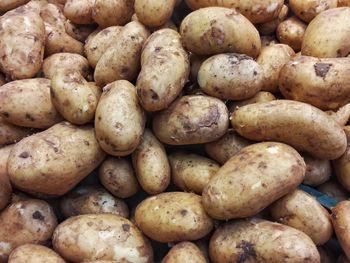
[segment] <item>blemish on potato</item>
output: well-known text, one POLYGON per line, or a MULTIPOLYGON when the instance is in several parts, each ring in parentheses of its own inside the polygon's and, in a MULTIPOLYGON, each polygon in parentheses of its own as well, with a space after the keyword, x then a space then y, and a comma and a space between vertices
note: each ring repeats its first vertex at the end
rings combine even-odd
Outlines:
POLYGON ((40 211, 35 211, 32 215, 33 219, 38 219, 36 220, 44 221, 45 217, 42 215, 40 211))
POLYGON ((243 250, 239 255, 236 262, 239 263, 243 263, 250 259, 256 259, 257 257, 257 255, 253 244, 243 240, 238 244, 237 244, 236 248, 239 248, 243 250))
POLYGON ((21 158, 28 158, 29 157, 29 153, 27 152, 23 152, 18 156, 21 158))
POLYGON ((329 70, 332 65, 333 64, 327 63, 316 63, 314 66, 315 71, 316 75, 320 77, 325 78, 329 70))

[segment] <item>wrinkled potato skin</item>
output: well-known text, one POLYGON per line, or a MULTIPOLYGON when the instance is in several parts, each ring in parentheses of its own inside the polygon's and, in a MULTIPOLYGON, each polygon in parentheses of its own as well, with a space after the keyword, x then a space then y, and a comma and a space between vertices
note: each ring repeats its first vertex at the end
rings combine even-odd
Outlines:
POLYGON ((296 17, 293 16, 289 18, 280 23, 278 27, 277 26, 276 34, 279 41, 283 44, 285 44, 291 47, 296 52, 300 51, 302 47, 302 44, 305 32, 307 25, 296 17))
POLYGON ((7 259, 12 250, 21 245, 29 243, 38 244, 45 244, 49 241, 56 226, 57 222, 55 215, 51 207, 45 202, 40 200, 30 199, 28 200, 24 200, 13 203, 4 210, 0 216, 0 241, 2 245, 0 249, 0 262, 7 262, 7 259))
POLYGON ((89 126, 76 126, 72 125, 67 122, 62 122, 42 132, 23 139, 15 145, 9 157, 8 166, 8 172, 10 177, 11 183, 19 189, 31 193, 37 193, 52 196, 59 196, 65 194, 84 178, 100 164, 106 155, 101 149, 96 139, 93 128, 89 126))
POLYGON ((254 141, 272 140, 286 143, 298 150, 307 152, 313 156, 322 159, 330 160, 339 158, 346 151, 346 136, 341 126, 325 113, 318 109, 310 105, 301 102, 286 100, 278 100, 270 102, 253 104, 242 107, 233 112, 231 122, 234 128, 241 136, 254 141), (293 128, 291 133, 291 126, 293 128))
POLYGON ((157 27, 162 25, 171 18, 172 13, 176 3, 176 0, 167 0, 163 1, 155 0, 135 0, 134 6, 137 17, 140 22, 147 26, 153 27, 157 27))
POLYGON ((0 117, 0 147, 2 146, 1 145, 5 145, 13 143, 15 143, 25 137, 29 135, 33 132, 31 129, 17 126, 11 124, 5 121, 0 117))
POLYGON ((161 263, 177 263, 181 262, 192 263, 207 263, 207 262, 204 256, 200 250, 194 243, 190 242, 181 242, 176 245, 170 249, 170 250, 167 254, 163 259, 161 263))
POLYGON ((47 262, 54 263, 65 263, 65 262, 57 253, 50 249, 44 246, 40 245, 29 244, 25 244, 16 248, 16 249, 11 252, 8 263, 49 263, 47 262))
POLYGON ((157 241, 165 243, 170 242, 182 241, 189 240, 187 241, 197 240, 207 235, 213 229, 213 221, 205 212, 201 202, 201 196, 192 193, 176 192, 167 192, 145 199, 136 207, 135 216, 135 220, 136 224, 144 234, 157 241))
POLYGON ((329 180, 332 174, 332 169, 330 161, 326 160, 318 159, 306 154, 303 154, 304 160, 306 164, 306 170, 305 177, 303 183, 309 185, 313 186, 317 186, 322 184, 329 180))
POLYGON ((332 8, 336 8, 338 3, 337 4, 337 0, 315 0, 317 1, 309 0, 290 0, 289 5, 294 14, 307 23, 314 19, 318 14, 332 8))
POLYGON ((41 78, 29 79, 10 82, 0 87, 0 113, 2 118, 9 123, 20 126, 34 128, 39 128, 43 129, 48 128, 62 120, 62 119, 52 103, 50 96, 50 80, 41 78))
POLYGON ((350 7, 342 7, 328 10, 323 12, 313 19, 308 26, 305 32, 301 51, 302 55, 323 58, 327 58, 343 57, 347 56, 350 52, 350 7), (334 25, 338 25, 335 28, 334 25))
POLYGON ((291 147, 285 144, 279 143, 267 142, 250 145, 244 148, 225 163, 207 185, 202 193, 203 205, 207 213, 213 218, 223 220, 227 219, 242 218, 253 216, 260 212, 269 205, 289 192, 294 189, 303 181, 306 167, 305 163, 301 156, 291 147))
POLYGON ((210 257, 213 263, 219 263, 240 262, 240 259, 246 259, 250 262, 260 262, 279 263, 282 258, 284 263, 320 263, 320 257, 316 247, 312 241, 307 235, 300 231, 290 227, 260 219, 249 219, 229 222, 218 228, 211 238, 209 247, 210 257), (279 238, 270 238, 274 236, 279 238))
POLYGON ((207 7, 195 11, 186 16, 182 22, 180 28, 183 44, 186 49, 198 55, 213 55, 223 53, 241 53, 256 58, 260 52, 261 44, 259 34, 255 27, 242 15, 233 9, 218 7, 207 7))
POLYGON ((193 192, 198 194, 202 194, 202 192, 205 187, 209 182, 212 177, 216 174, 220 167, 216 162, 206 157, 191 153, 179 152, 170 154, 169 159, 171 167, 173 181, 176 186, 187 192, 193 192))
POLYGON ((317 187, 317 190, 323 193, 324 193, 330 197, 335 199, 339 202, 347 200, 348 196, 348 194, 344 187, 336 181, 331 180, 322 184, 317 187))
POLYGON ((145 239, 141 233, 129 220, 115 215, 107 214, 101 214, 99 215, 83 215, 69 218, 57 227, 53 235, 53 246, 56 251, 67 260, 74 262, 82 262, 99 259, 102 260, 108 260, 120 262, 138 262, 153 263, 153 252, 149 242, 145 239))
POLYGON ((94 22, 92 18, 92 11, 94 7, 94 0, 67 0, 64 7, 64 13, 65 17, 74 23, 79 24, 90 24, 94 22))
POLYGON ((14 145, 11 145, 0 148, 0 210, 1 210, 6 207, 11 200, 12 196, 12 189, 9 178, 8 179, 7 167, 8 155, 9 157, 11 151, 14 145))
POLYGON ((269 35, 274 34, 279 24, 287 18, 289 10, 289 8, 287 5, 283 5, 278 15, 278 17, 270 21, 260 24, 256 25, 256 26, 258 30, 261 35, 269 35))
POLYGON ((14 9, 20 6, 25 4, 31 0, 2 0, 0 3, 0 11, 2 12, 6 12, 12 9, 14 9))
POLYGON ((331 215, 334 230, 340 244, 344 252, 349 259, 350 255, 350 239, 348 234, 350 230, 350 201, 346 200, 348 201, 343 201, 337 204, 332 210, 332 217, 331 215))
POLYGON ((139 104, 135 87, 129 82, 124 80, 120 80, 109 84, 105 87, 97 107, 95 115, 95 130, 98 141, 104 151, 114 156, 124 156, 128 155, 134 151, 140 142, 144 129, 146 120, 144 111, 139 104))
POLYGON ((272 93, 265 91, 261 91, 252 97, 248 99, 239 101, 235 101, 229 102, 228 107, 230 113, 234 112, 237 108, 242 107, 246 105, 257 103, 269 102, 272 101, 276 100, 276 98, 272 93))
POLYGON ((350 179, 348 175, 349 175, 350 165, 350 157, 349 159, 350 153, 350 130, 348 129, 344 129, 347 139, 347 146, 346 150, 342 156, 340 158, 333 161, 333 168, 338 180, 345 189, 349 192, 350 190, 350 179))

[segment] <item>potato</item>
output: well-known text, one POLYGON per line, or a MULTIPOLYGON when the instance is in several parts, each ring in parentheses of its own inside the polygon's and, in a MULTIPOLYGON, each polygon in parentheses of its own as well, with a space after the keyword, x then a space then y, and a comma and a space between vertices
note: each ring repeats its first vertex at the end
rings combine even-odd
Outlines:
POLYGON ((275 36, 273 34, 272 36, 270 35, 268 36, 261 36, 261 46, 263 47, 275 44, 278 44, 279 43, 275 36))
POLYGON ((194 82, 198 81, 197 80, 199 70, 203 62, 207 59, 208 59, 208 56, 200 56, 196 55, 193 53, 191 53, 189 59, 190 57, 190 79, 194 82))
POLYGON ((5 121, 0 116, 0 146, 9 144, 14 143, 29 135, 33 133, 32 129, 16 126, 5 121))
POLYGON ((134 171, 131 163, 127 158, 122 158, 108 157, 101 165, 99 169, 99 178, 102 185, 113 195, 120 198, 128 198, 136 194, 139 189, 139 185, 134 171))
POLYGON ((239 101, 233 101, 229 102, 228 107, 230 113, 234 112, 237 108, 242 107, 246 105, 257 103, 269 102, 275 100, 276 100, 276 98, 272 93, 265 91, 260 91, 252 97, 248 99, 239 101))
POLYGON ((350 103, 349 103, 344 106, 340 108, 336 111, 326 111, 326 113, 336 121, 339 125, 344 126, 346 125, 350 117, 350 103))
POLYGON ((79 127, 72 125, 67 122, 62 122, 42 132, 23 139, 14 146, 9 157, 8 164, 8 171, 11 182, 15 187, 25 192, 32 193, 37 193, 52 196, 60 196, 66 193, 70 190, 91 172, 101 163, 105 156, 98 144, 92 127, 88 126, 79 127))
POLYGON ((198 194, 202 194, 202 192, 205 187, 209 182, 212 177, 216 174, 220 167, 216 162, 206 157, 191 153, 181 152, 175 152, 169 156, 173 181, 175 185, 185 191, 193 192, 198 194))
POLYGON ((7 166, 8 158, 12 149, 15 144, 10 145, 4 146, 0 148, 0 174, 6 174, 4 175, 8 176, 7 170, 7 166))
POLYGON ((338 0, 338 7, 343 7, 350 6, 350 1, 348 0, 338 0))
POLYGON ((328 10, 323 12, 313 19, 306 29, 302 45, 302 55, 323 58, 346 57, 350 52, 350 7, 342 7, 328 10), (335 28, 334 25, 338 25, 335 28))
POLYGON ((207 262, 204 256, 197 246, 194 243, 190 242, 181 242, 176 245, 170 249, 165 258, 163 258, 162 263, 177 263, 181 262, 192 263, 207 263, 207 262))
POLYGON ((197 144, 210 142, 218 139, 225 134, 228 128, 228 112, 225 104, 218 99, 207 96, 194 95, 190 96, 184 96, 171 104, 170 107, 156 114, 153 119, 153 131, 159 140, 164 143, 172 145, 180 145, 197 144))
POLYGON ((48 263, 46 262, 55 263, 65 263, 65 262, 57 253, 50 249, 46 247, 41 245, 30 244, 26 244, 18 247, 12 251, 9 257, 8 263, 48 263))
POLYGON ((333 166, 335 174, 336 174, 337 178, 343 187, 348 191, 350 191, 350 179, 348 175, 349 174, 350 164, 350 157, 349 159, 350 151, 350 143, 349 145, 350 139, 350 130, 348 129, 344 129, 345 132, 347 137, 348 144, 345 153, 337 159, 333 161, 333 166))
POLYGON ((168 0, 164 1, 152 0, 135 0, 134 6, 137 17, 140 22, 147 26, 153 27, 157 27, 162 25, 171 18, 172 13, 176 3, 176 0, 168 0))
POLYGON ((293 16, 289 18, 280 23, 278 27, 277 26, 276 34, 279 41, 283 44, 285 44, 291 47, 296 52, 300 51, 302 46, 304 36, 307 25, 296 17, 294 16, 293 16))
POLYGON ((0 72, 0 86, 1 86, 7 83, 7 82, 4 75, 0 72))
POLYGON ((153 251, 148 241, 143 236, 139 230, 128 220, 119 216, 108 214, 100 214, 98 215, 83 215, 69 218, 57 227, 53 235, 53 246, 56 251, 67 260, 74 262, 79 262, 93 260, 114 260, 118 262, 136 262, 153 263, 153 251))
POLYGON ((31 0, 2 0, 0 3, 0 11, 2 12, 6 12, 12 9, 14 9, 20 6, 25 4, 31 0))
POLYGON ((312 21, 318 14, 332 8, 336 8, 337 6, 337 0, 315 0, 317 1, 311 0, 290 0, 289 5, 294 14, 299 17, 302 21, 308 22, 312 21))
POLYGON ((337 261, 337 263, 349 263, 350 262, 344 254, 343 254, 340 256, 339 257, 337 261))
POLYGON ((204 61, 201 66, 198 73, 198 83, 202 90, 202 91, 211 96, 219 98, 223 100, 244 100, 252 97, 261 90, 263 78, 264 77, 262 69, 251 57, 244 55, 232 53, 228 53, 226 54, 221 54, 213 56, 204 61))
POLYGON ((307 235, 300 231, 290 227, 260 219, 249 219, 247 220, 232 221, 224 224, 216 230, 211 238, 209 247, 210 253, 210 257, 213 263, 246 262, 272 262, 299 263, 320 263, 320 256, 315 245, 307 235))
POLYGON ((346 149, 346 136, 340 125, 325 113, 318 109, 310 105, 301 102, 286 100, 278 100, 265 103, 260 103, 248 105, 240 108, 233 112, 231 122, 234 128, 239 134, 248 139, 258 141, 269 140, 283 142, 288 144, 300 151, 305 151, 320 159, 330 160, 339 158, 346 149))
POLYGON ((35 244, 47 244, 57 224, 57 220, 53 211, 49 204, 41 200, 30 199, 13 203, 4 210, 0 215, 0 262, 7 262, 7 259, 12 250, 22 245, 30 243, 35 244))
POLYGON ((129 22, 130 22, 133 11, 134 0, 96 0, 93 9, 92 16, 94 20, 100 27, 105 28, 111 26, 119 25, 122 26, 129 22))
POLYGON ((62 119, 51 101, 50 94, 50 80, 41 78, 37 78, 35 79, 29 79, 13 81, 6 84, 0 87, 0 113, 3 119, 4 120, 12 124, 25 127, 38 128, 44 129, 48 128, 62 120, 62 119))
POLYGON ((137 93, 141 104, 146 111, 155 111, 162 110, 168 107, 176 98, 179 95, 186 83, 189 75, 190 66, 187 52, 183 48, 181 42, 181 37, 176 31, 169 29, 163 29, 157 31, 151 35, 144 45, 141 62, 142 68, 136 83, 137 93))
POLYGON ((170 182, 170 167, 169 163, 164 146, 158 140, 153 134, 151 130, 146 129, 143 135, 140 143, 132 154, 132 160, 138 181, 143 189, 145 191, 149 194, 158 194, 163 192, 168 186, 170 182))
POLYGON ((118 80, 127 80, 131 81, 135 79, 139 71, 141 51, 143 45, 149 35, 148 30, 143 25, 138 22, 130 22, 122 29, 117 39, 110 48, 108 48, 100 58, 95 69, 94 78, 97 84, 102 87, 111 82, 118 80))
POLYGON ((289 10, 289 8, 287 5, 283 5, 280 11, 279 12, 278 17, 270 21, 256 25, 256 26, 258 30, 261 35, 269 35, 274 34, 279 24, 287 18, 289 10))
POLYGON ((67 0, 64 7, 64 14, 66 18, 67 18, 74 23, 79 24, 90 24, 94 22, 92 18, 92 11, 94 7, 95 0, 67 0))
POLYGON ((349 218, 350 212, 350 201, 343 201, 339 203, 332 209, 332 217, 331 215, 334 230, 338 240, 345 254, 349 259, 350 256, 350 241, 348 233, 349 233, 350 229, 350 220, 349 222, 350 216, 349 218))
POLYGON ((343 186, 333 179, 322 184, 317 187, 317 190, 325 194, 339 202, 342 201, 346 200, 348 199, 348 195, 346 191, 343 186))
POLYGON ((306 164, 306 170, 305 177, 303 183, 307 185, 316 186, 320 185, 328 181, 332 174, 332 170, 330 161, 321 159, 315 158, 307 154, 303 154, 303 157, 306 164))
POLYGON ((88 37, 96 28, 96 24, 85 25, 73 24, 70 20, 66 20, 64 26, 65 24, 65 30, 68 35, 81 42, 85 42, 85 41, 88 37))
POLYGON ((136 207, 135 216, 136 225, 140 228, 143 233, 156 241, 166 243, 166 242, 187 241, 197 240, 207 235, 213 229, 213 220, 207 215, 202 206, 201 196, 192 193, 176 192, 167 192, 145 199, 136 207))
POLYGON ((235 10, 221 7, 206 7, 193 12, 186 16, 182 22, 180 28, 183 44, 186 49, 198 55, 213 55, 223 53, 241 53, 256 58, 260 52, 261 44, 259 34, 255 27, 251 24, 249 20, 235 10))
MULTIPOLYGON (((45 27, 43 21, 35 10, 24 6, 8 12, 0 17, 0 70, 13 80, 31 78, 37 74, 43 61, 45 38, 45 27)), ((10 1, 14 3, 19 1, 10 1)))
POLYGON ((0 148, 0 210, 1 210, 6 207, 11 200, 12 190, 12 189, 9 178, 8 179, 7 166, 7 162, 9 154, 13 147, 12 145, 0 148))

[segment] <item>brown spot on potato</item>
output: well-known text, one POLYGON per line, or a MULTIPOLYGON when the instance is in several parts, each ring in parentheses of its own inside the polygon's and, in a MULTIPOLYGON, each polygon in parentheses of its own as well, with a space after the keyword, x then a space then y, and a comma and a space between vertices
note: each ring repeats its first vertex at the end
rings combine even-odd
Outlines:
POLYGON ((316 63, 314 66, 315 71, 316 75, 320 77, 325 78, 329 70, 332 65, 333 64, 327 63, 316 63))
POLYGON ((35 211, 32 215, 33 219, 40 220, 40 221, 44 221, 45 217, 42 215, 40 211, 35 211))
POLYGON ((218 45, 222 45, 224 43, 225 37, 225 32, 221 30, 222 29, 216 27, 212 27, 210 31, 210 36, 215 39, 215 41, 218 45))
POLYGON ((124 224, 122 225, 123 231, 128 232, 129 232, 130 228, 130 225, 128 224, 124 224))
POLYGON ((35 118, 33 117, 28 113, 26 113, 25 116, 25 118, 31 121, 35 121, 35 118))
POLYGON ((9 118, 10 114, 7 112, 3 112, 2 114, 5 118, 9 118))
POLYGON ((21 158, 28 158, 29 157, 29 153, 27 152, 23 152, 18 156, 21 158))
POLYGON ((182 209, 180 212, 183 217, 187 215, 188 211, 186 209, 182 209))
POLYGON ((243 263, 249 260, 250 259, 256 259, 257 257, 255 249, 253 244, 249 242, 243 240, 238 244, 237 244, 236 248, 238 248, 242 249, 242 252, 239 254, 236 262, 239 263, 243 263))

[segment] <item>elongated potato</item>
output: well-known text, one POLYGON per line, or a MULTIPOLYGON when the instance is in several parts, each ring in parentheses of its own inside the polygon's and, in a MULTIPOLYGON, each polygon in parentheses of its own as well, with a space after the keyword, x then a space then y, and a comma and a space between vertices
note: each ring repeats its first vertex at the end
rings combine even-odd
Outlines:
POLYGON ((348 234, 350 230, 350 201, 346 200, 348 201, 343 201, 337 204, 332 210, 332 221, 335 233, 342 248, 345 254, 349 259, 350 255, 350 238, 348 234))
POLYGON ((303 157, 306 164, 306 170, 305 177, 303 183, 309 185, 313 186, 317 186, 324 183, 329 180, 332 174, 332 170, 330 161, 321 159, 315 158, 307 154, 303 154, 303 157))
POLYGON ((8 164, 8 171, 11 182, 17 188, 26 192, 43 194, 51 196, 59 196, 65 194, 70 190, 99 165, 106 156, 99 146, 96 139, 93 128, 89 126, 77 127, 66 122, 62 122, 42 132, 23 139, 15 145, 9 157, 8 164))
POLYGON ((163 1, 153 0, 135 0, 134 9, 135 7, 135 12, 139 21, 145 25, 152 27, 157 27, 162 25, 171 18, 172 13, 176 3, 176 0, 167 0, 163 1))
POLYGON ((224 224, 218 228, 211 238, 209 247, 210 253, 210 257, 213 263, 246 262, 270 262, 299 263, 320 263, 320 256, 315 245, 307 235, 300 231, 290 227, 260 219, 250 219, 246 220, 232 221, 224 224))
POLYGON ((279 41, 283 44, 285 44, 291 47, 296 52, 300 51, 302 46, 304 36, 307 25, 296 17, 294 16, 293 16, 289 18, 280 23, 278 27, 277 26, 276 34, 279 41))
POLYGON ((167 253, 166 257, 163 258, 162 263, 177 263, 181 262, 192 263, 207 263, 207 262, 204 256, 200 250, 194 243, 190 242, 181 242, 176 245, 170 249, 171 250, 167 253))
POLYGON ((16 126, 5 121, 4 120, 4 119, 0 117, 0 146, 3 145, 12 144, 10 143, 15 143, 25 137, 33 133, 32 129, 16 126))
POLYGON ((115 215, 107 214, 100 214, 98 215, 83 215, 69 218, 57 227, 53 235, 53 247, 58 253, 66 259, 72 262, 80 262, 99 259, 102 260, 108 260, 120 262, 136 262, 153 263, 153 252, 149 242, 145 239, 141 233, 129 220, 115 215))
POLYGON ((97 107, 95 117, 95 130, 98 141, 104 151, 114 156, 124 156, 128 155, 134 151, 140 142, 145 125, 145 115, 144 111, 139 104, 135 88, 129 81, 121 80, 109 84, 105 87, 102 95, 97 107))
POLYGON ((242 53, 255 58, 260 53, 261 43, 258 31, 256 29, 245 17, 233 9, 218 7, 207 7, 195 11, 186 16, 182 22, 180 28, 183 44, 186 49, 198 55, 211 55, 223 53, 242 53))
POLYGON ((209 233, 213 227, 213 221, 205 212, 201 202, 201 196, 192 193, 176 192, 167 192, 145 199, 136 207, 135 216, 135 220, 136 224, 144 234, 159 242, 165 242, 188 241, 200 239, 209 233))
POLYGON ((216 140, 225 134, 228 128, 228 112, 225 104, 218 99, 206 96, 193 95, 191 96, 184 96, 170 105, 167 109, 156 114, 153 120, 153 130, 158 139, 164 143, 174 145, 181 145, 207 143, 216 140))
POLYGON ((323 193, 324 193, 330 197, 333 198, 339 202, 343 201, 348 199, 348 194, 344 187, 336 181, 334 180, 330 180, 322 184, 317 187, 317 190, 323 193))
POLYGON ((317 1, 311 0, 290 0, 289 5, 294 14, 304 21, 309 22, 313 20, 318 14, 332 8, 336 8, 338 3, 337 2, 339 1, 335 0, 315 0, 317 1))
POLYGON ((6 12, 12 9, 14 9, 24 4, 25 4, 31 0, 2 0, 0 3, 0 11, 2 12, 6 12))
POLYGON ((46 247, 41 245, 30 244, 27 244, 20 246, 13 250, 10 255, 9 258, 8 263, 49 263, 47 262, 54 263, 65 263, 65 262, 57 253, 50 249, 46 247))
POLYGON ((74 23, 79 24, 90 24, 94 22, 92 18, 92 11, 94 7, 95 0, 67 0, 64 7, 64 14, 66 18, 67 18, 74 23))
POLYGON ((330 160, 339 158, 346 151, 346 136, 340 125, 325 113, 318 109, 310 105, 301 102, 286 100, 278 100, 265 103, 260 103, 248 105, 240 108, 233 112, 231 121, 233 126, 238 133, 244 137, 255 141, 272 140, 286 143, 301 151, 305 151, 318 158, 323 159, 330 160))

